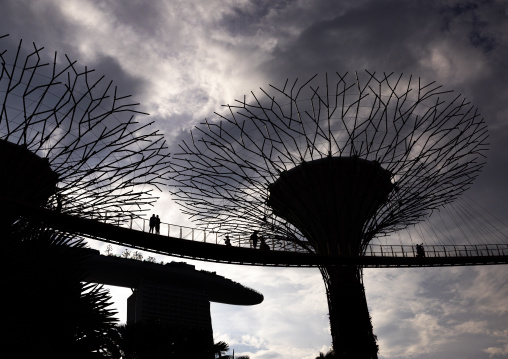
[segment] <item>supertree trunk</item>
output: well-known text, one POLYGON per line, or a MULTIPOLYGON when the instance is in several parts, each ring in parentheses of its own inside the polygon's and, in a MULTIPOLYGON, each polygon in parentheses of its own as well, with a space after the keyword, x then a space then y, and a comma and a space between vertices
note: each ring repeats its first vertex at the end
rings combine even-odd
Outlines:
POLYGON ((377 354, 378 350, 377 339, 373 333, 373 329, 368 310, 362 278, 362 269, 355 266, 340 267, 336 266, 325 266, 320 268, 325 284, 327 295, 329 311, 330 325, 333 347, 336 357, 343 359, 371 359, 378 358, 377 354))

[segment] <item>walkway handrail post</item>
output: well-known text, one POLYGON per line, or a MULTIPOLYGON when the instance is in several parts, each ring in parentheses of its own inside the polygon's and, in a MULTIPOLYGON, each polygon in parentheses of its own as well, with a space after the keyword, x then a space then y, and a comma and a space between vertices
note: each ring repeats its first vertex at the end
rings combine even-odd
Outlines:
POLYGON ((170 237, 170 230, 171 224, 168 224, 168 237, 170 237))
POLYGON ((204 243, 206 243, 206 231, 204 231, 204 243))
POLYGON ((145 232, 145 219, 143 219, 143 232, 145 232))
POLYGON ((180 225, 180 239, 183 239, 182 232, 182 228, 180 225))

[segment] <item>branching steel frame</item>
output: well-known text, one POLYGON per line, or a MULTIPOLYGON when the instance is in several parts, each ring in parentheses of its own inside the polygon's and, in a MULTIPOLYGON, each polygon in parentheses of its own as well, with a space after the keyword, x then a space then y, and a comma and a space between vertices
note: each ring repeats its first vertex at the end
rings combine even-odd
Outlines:
MULTIPOLYGON (((226 106, 227 112, 215 114, 219 117, 200 124, 191 134, 191 141, 184 141, 180 146, 182 152, 172 156, 172 194, 183 210, 200 225, 234 238, 258 231, 258 236, 271 241, 272 245, 284 247, 288 242, 314 254, 361 256, 369 242, 375 237, 389 235, 425 219, 435 210, 452 201, 469 187, 484 164, 488 136, 486 126, 477 109, 460 96, 444 90, 433 82, 424 84, 421 79, 385 74, 378 75, 367 71, 361 74, 335 74, 332 78, 315 76, 304 82, 286 82, 282 88, 271 87, 271 92, 261 89, 261 94, 226 106), (383 194, 367 193, 370 186, 377 185, 383 177, 383 194), (336 182, 349 188, 337 188, 336 182), (312 195, 303 195, 312 190, 312 195)), ((340 268, 321 266, 321 271, 327 288, 333 344, 337 355, 344 358, 377 358, 377 349, 363 290, 361 267, 340 268)))
MULTIPOLYGON (((152 194, 155 188, 159 189, 168 171, 168 152, 163 136, 156 130, 150 128, 154 122, 138 122, 138 118, 146 114, 135 109, 136 103, 127 102, 128 96, 120 96, 115 86, 86 67, 82 68, 66 56, 62 61, 54 54, 52 63, 47 62, 43 48, 33 45, 31 50, 23 48, 20 40, 17 50, 0 49, 1 70, 0 75, 0 144, 4 153, 9 149, 17 153, 23 149, 45 160, 51 170, 57 177, 56 188, 52 189, 43 207, 82 217, 117 222, 141 215, 157 198, 152 194)), ((5 155, 2 172, 2 178, 21 176, 17 169, 19 158, 6 159, 5 155)), ((1 36, 0 45, 7 41, 6 36, 1 36)), ((2 188, 5 193, 10 189, 2 188)), ((18 194, 9 194, 15 198, 18 194)))

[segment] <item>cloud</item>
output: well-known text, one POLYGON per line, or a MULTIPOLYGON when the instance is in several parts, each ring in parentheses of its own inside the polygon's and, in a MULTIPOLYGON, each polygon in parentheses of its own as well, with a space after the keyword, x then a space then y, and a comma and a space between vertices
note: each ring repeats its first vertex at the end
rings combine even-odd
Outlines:
MULTIPOLYGON (((56 50, 114 80, 123 94, 133 94, 133 98, 164 133, 173 153, 179 151, 177 139, 188 138, 188 130, 225 104, 268 84, 281 85, 286 79, 305 78, 316 73, 371 70, 411 74, 429 81, 433 80, 463 94, 477 106, 489 124, 491 145, 487 167, 467 194, 503 222, 508 218, 506 182, 508 175, 506 100, 508 96, 506 61, 508 54, 507 4, 502 1, 461 1, 449 0, 425 2, 389 1, 200 1, 170 2, 47 0, 35 1, 3 1, 0 34, 9 33, 15 46, 21 37, 28 45, 33 41, 47 49, 49 54, 56 50)), ((504 266, 482 267, 406 269, 365 269, 365 284, 368 303, 373 319, 374 333, 378 335, 381 358, 508 358, 506 323, 508 319, 506 270, 504 266)), ((326 297, 318 269, 259 268, 194 262, 196 268, 211 270, 262 292, 266 301, 255 307, 237 307, 212 304, 212 319, 216 337, 245 347, 251 358, 313 359, 330 344, 326 297)), ((180 211, 165 192, 152 210, 168 222, 193 225, 180 211)), ((117 291, 126 299, 129 289, 117 291)))
POLYGON ((476 358, 481 358, 488 342, 493 347, 500 348, 496 344, 506 338, 506 332, 495 328, 502 328, 507 318, 504 308, 506 301, 502 295, 498 296, 498 290, 506 285, 505 281, 502 277, 503 267, 459 267, 455 268, 388 269, 365 270, 365 283, 367 296, 375 331, 379 339, 381 357, 392 358, 416 357, 425 354, 431 357, 460 357, 458 352, 474 353, 476 358), (478 304, 490 297, 490 307, 478 304), (489 284, 482 286, 478 284, 486 280, 489 284))

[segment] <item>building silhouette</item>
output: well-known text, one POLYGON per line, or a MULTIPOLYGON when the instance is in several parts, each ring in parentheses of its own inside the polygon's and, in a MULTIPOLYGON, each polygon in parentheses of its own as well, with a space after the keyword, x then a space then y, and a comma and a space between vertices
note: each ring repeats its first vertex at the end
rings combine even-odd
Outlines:
POLYGON ((253 305, 261 303, 264 299, 262 294, 215 273, 202 270, 196 270, 195 266, 182 262, 173 262, 162 265, 157 263, 111 256, 100 255, 97 250, 90 250, 90 255, 86 267, 88 274, 87 281, 96 283, 131 288, 133 292, 127 301, 127 324, 158 322, 171 327, 205 332, 205 342, 200 345, 207 346, 213 345, 213 332, 210 311, 210 302, 237 305, 253 305))

